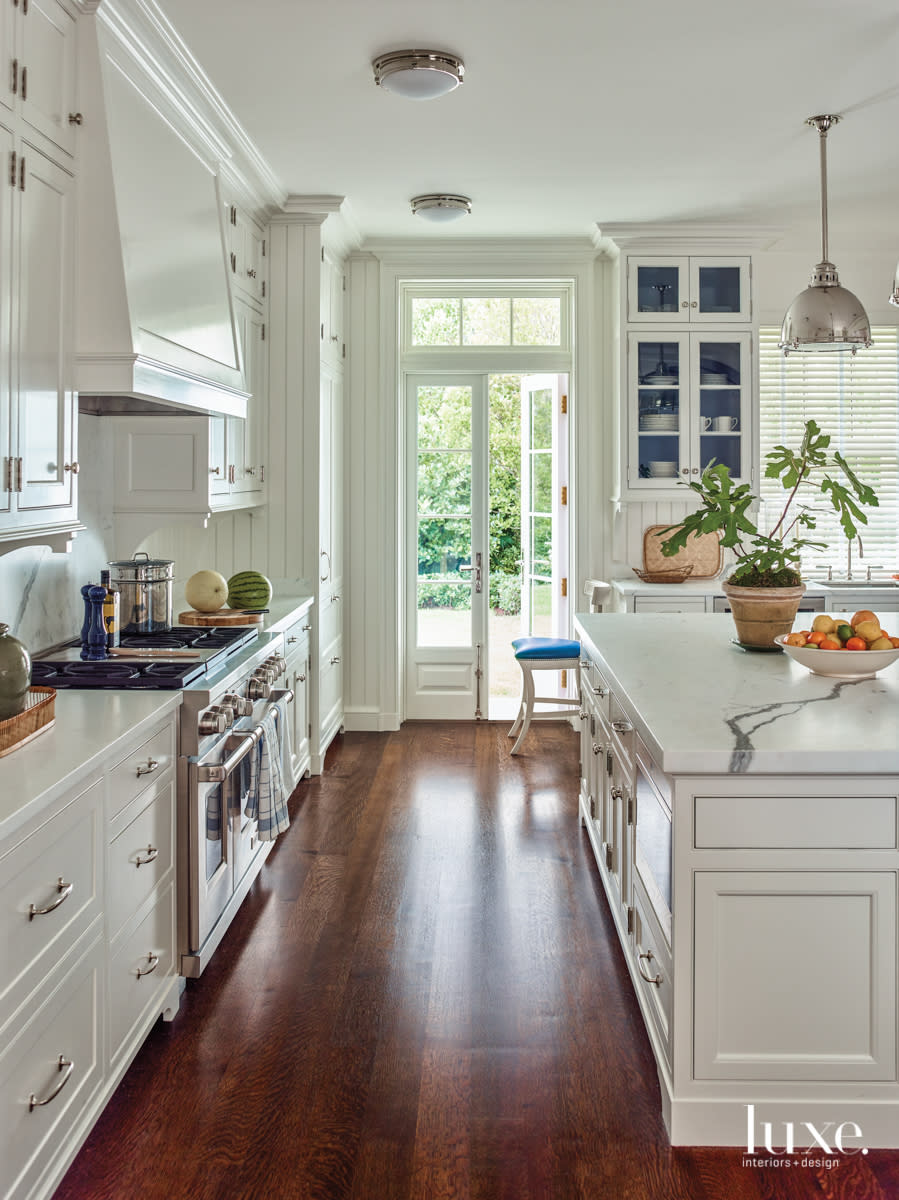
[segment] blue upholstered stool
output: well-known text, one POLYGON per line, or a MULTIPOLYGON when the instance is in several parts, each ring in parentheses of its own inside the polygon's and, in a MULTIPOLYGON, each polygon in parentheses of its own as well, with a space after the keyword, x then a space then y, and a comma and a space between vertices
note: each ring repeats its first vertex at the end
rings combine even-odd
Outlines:
POLYGON ((512 643, 516 659, 522 671, 522 695, 519 711, 508 737, 518 736, 510 752, 513 756, 517 753, 532 720, 546 719, 559 720, 559 711, 534 713, 534 705, 538 703, 553 704, 557 710, 561 706, 581 707, 580 674, 580 643, 572 640, 528 636, 515 639, 512 643), (552 697, 540 697, 535 695, 533 672, 538 670, 573 670, 576 682, 576 698, 552 697))

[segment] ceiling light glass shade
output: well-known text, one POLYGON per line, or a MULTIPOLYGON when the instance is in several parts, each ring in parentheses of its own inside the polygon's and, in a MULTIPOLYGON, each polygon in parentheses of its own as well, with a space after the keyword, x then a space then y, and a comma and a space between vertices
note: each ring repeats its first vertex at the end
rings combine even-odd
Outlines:
POLYGON ((807 118, 806 124, 818 129, 820 153, 822 250, 821 260, 814 269, 808 287, 796 297, 785 315, 779 346, 786 356, 792 352, 849 351, 854 354, 859 346, 866 348, 872 344, 869 322, 863 306, 855 295, 840 285, 836 267, 829 261, 827 236, 828 230, 826 158, 827 131, 841 119, 833 114, 807 118))
POLYGON ((471 213, 471 200, 467 197, 456 195, 428 194, 416 197, 411 200, 412 213, 434 223, 446 223, 471 213))
POLYGON ((391 52, 381 56, 372 62, 376 85, 405 98, 417 100, 433 99, 452 91, 464 81, 464 63, 456 56, 447 52, 411 49, 391 52))
POLYGON ((897 265, 896 273, 895 274, 892 293, 889 298, 889 303, 895 306, 899 307, 899 265, 897 265))

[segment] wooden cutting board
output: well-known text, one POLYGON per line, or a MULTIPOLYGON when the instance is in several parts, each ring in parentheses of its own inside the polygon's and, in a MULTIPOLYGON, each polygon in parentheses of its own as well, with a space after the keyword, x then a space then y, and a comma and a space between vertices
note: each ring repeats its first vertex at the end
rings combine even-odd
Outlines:
POLYGON ((213 613, 205 613, 192 610, 188 610, 178 614, 178 624, 190 626, 217 626, 221 627, 260 624, 263 622, 264 613, 249 613, 223 608, 213 613))
POLYGON ((674 556, 668 557, 662 554, 660 533, 670 527, 663 525, 653 525, 645 529, 643 537, 643 570, 652 573, 681 567, 692 566, 690 580, 714 578, 722 570, 722 554, 718 534, 711 533, 688 538, 686 546, 674 556))

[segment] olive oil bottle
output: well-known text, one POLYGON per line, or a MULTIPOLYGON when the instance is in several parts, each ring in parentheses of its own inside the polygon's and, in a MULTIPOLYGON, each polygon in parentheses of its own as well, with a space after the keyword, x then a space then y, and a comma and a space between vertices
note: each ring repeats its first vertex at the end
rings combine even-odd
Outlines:
POLYGON ((120 592, 111 586, 110 570, 101 570, 100 577, 101 584, 106 590, 106 595, 103 602, 103 620, 107 638, 107 647, 117 647, 120 642, 120 592))

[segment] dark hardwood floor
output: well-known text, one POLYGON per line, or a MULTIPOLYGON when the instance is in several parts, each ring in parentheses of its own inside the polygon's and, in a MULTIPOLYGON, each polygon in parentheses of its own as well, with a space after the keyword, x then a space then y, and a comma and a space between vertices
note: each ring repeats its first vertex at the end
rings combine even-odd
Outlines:
POLYGON ((899 1152, 842 1159, 834 1169, 744 1167, 740 1149, 670 1149, 663 1125, 654 1063, 586 837, 577 820, 577 740, 568 728, 550 723, 533 727, 521 757, 510 758, 505 725, 420 723, 391 734, 348 734, 337 740, 321 777, 301 783, 290 806, 294 817, 203 978, 188 983, 177 1020, 156 1026, 55 1195, 58 1200, 344 1200, 762 1200, 820 1198, 894 1200, 899 1194, 899 1152))

